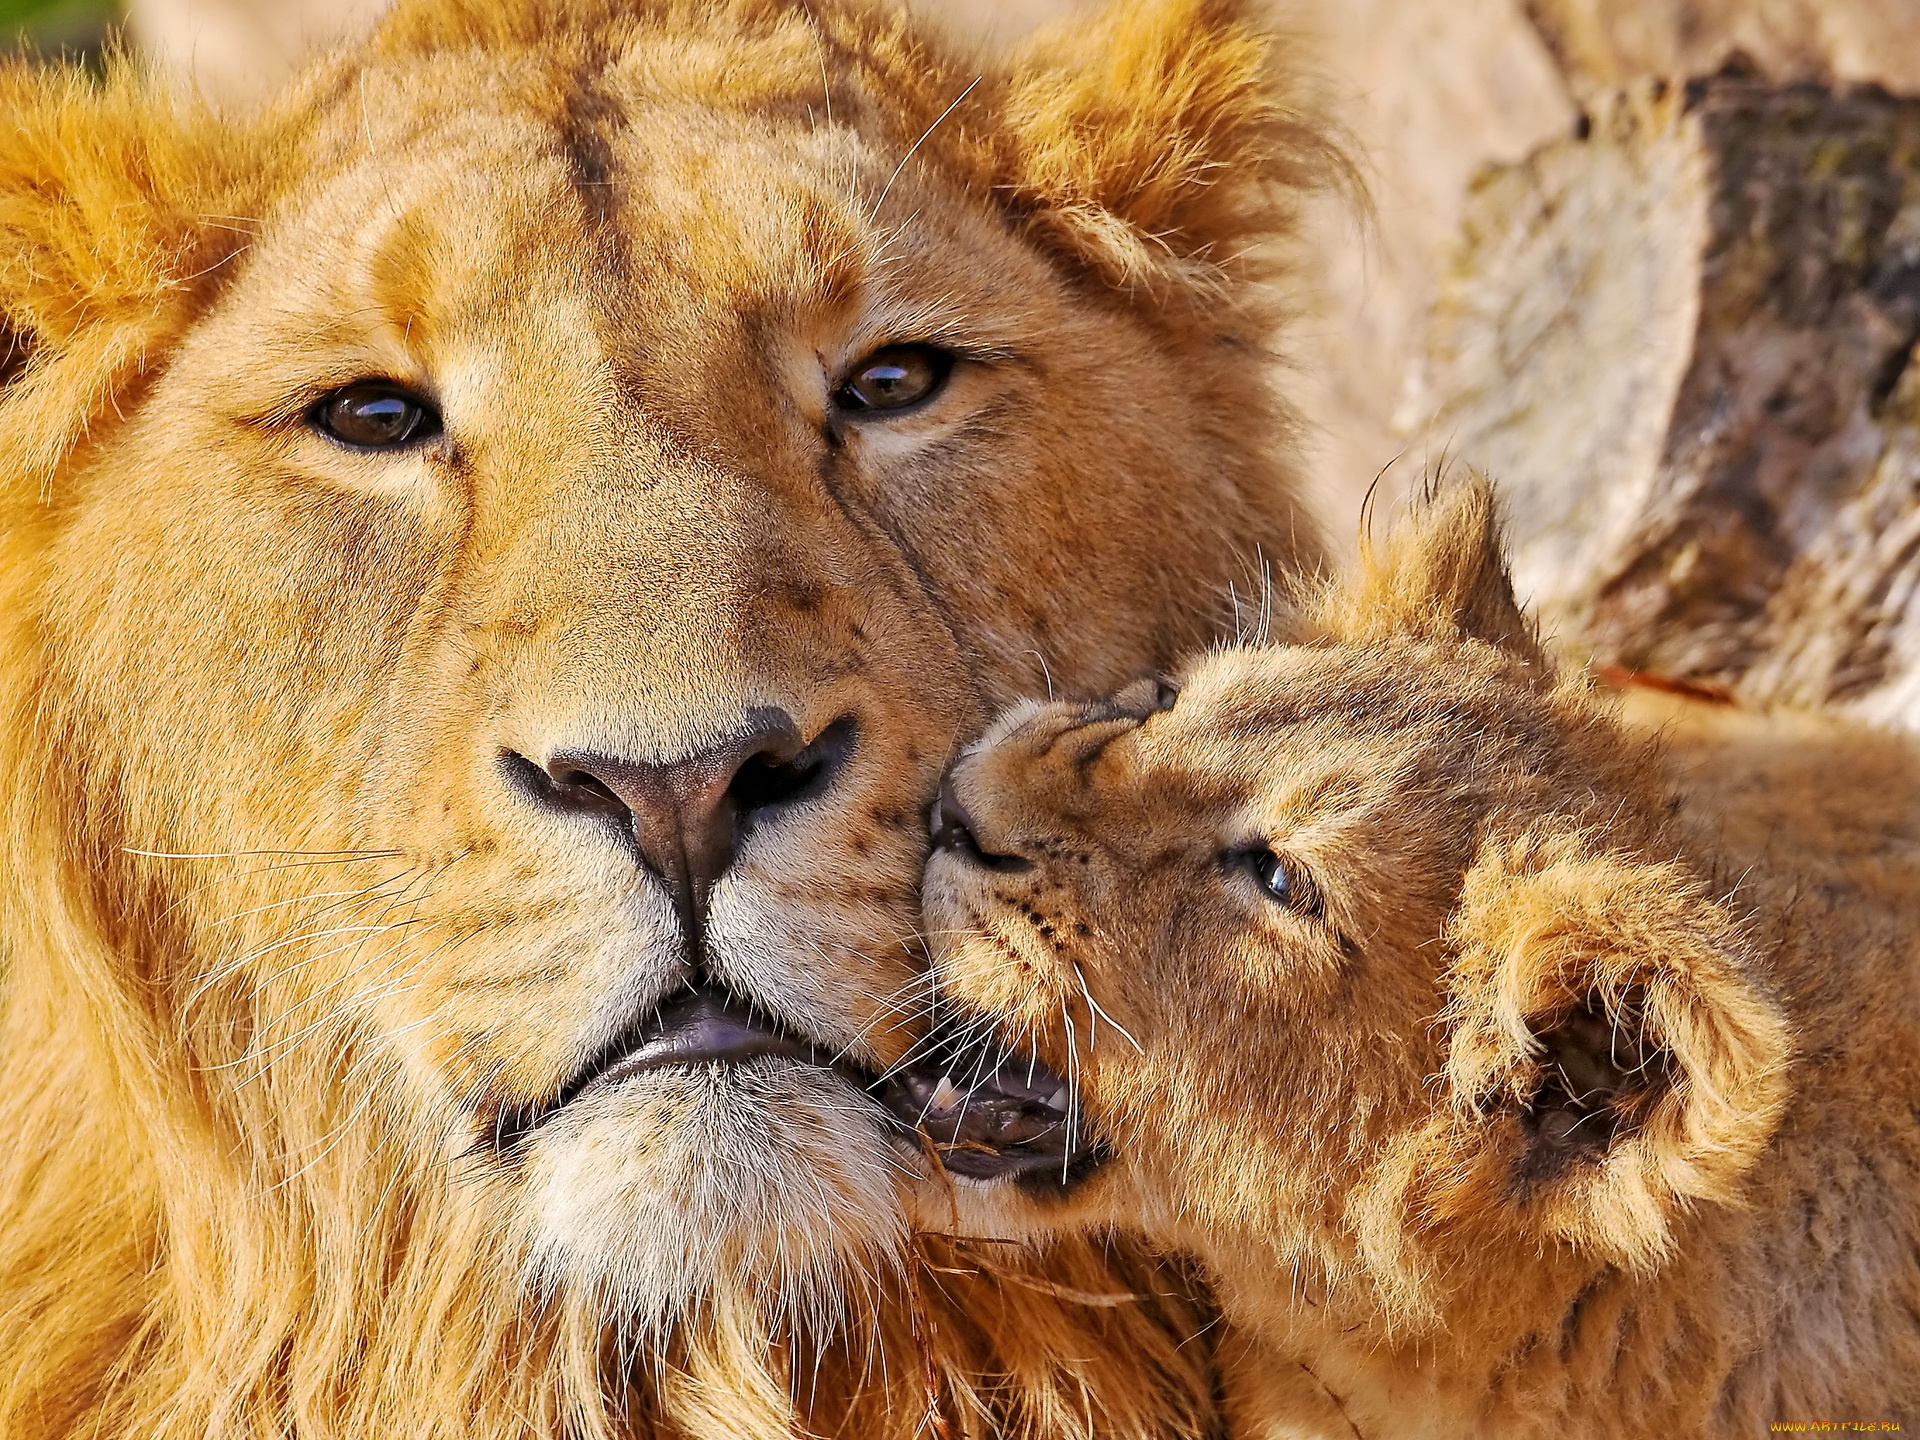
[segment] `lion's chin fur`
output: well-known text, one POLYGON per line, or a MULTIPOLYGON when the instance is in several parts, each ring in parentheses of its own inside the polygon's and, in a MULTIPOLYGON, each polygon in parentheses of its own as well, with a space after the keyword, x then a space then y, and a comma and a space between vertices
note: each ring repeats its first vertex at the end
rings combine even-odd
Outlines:
MULTIPOLYGON (((0 1093, 0 1122, 11 1136, 50 1137, 31 1176, 16 1179, 2 1322, 15 1341, 0 1389, 9 1437, 93 1433, 149 1437, 414 1435, 452 1437, 791 1436, 801 1409, 825 1433, 909 1434, 928 1403, 915 1354, 938 1328, 951 1401, 983 1416, 1000 1397, 961 1388, 1017 1345, 1094 1356, 1113 1346, 1108 1312, 1064 1309, 1047 1294, 1059 1276, 1090 1291, 1114 1285, 1112 1266, 1094 1257, 992 1255, 989 1270, 942 1240, 907 1234, 891 1146, 855 1092, 794 1065, 696 1074, 646 1102, 615 1095, 549 1122, 564 1128, 513 1177, 445 1134, 437 1163, 418 1139, 433 1119, 323 1096, 347 1056, 288 1064, 271 1083, 304 1086, 315 1100, 300 1129, 250 1084, 257 1132, 223 1132, 180 1110, 152 1082, 153 1026, 121 999, 93 996, 43 950, 14 957, 15 1000, 0 1016, 6 1055, 43 1057, 37 1084, 0 1093), (656 1131, 653 1151, 587 1167, 584 1158, 622 1132, 609 1112, 641 1102, 677 1106, 689 1123, 656 1131)), ((1084 1382, 1039 1362, 1010 1433, 1082 1434, 1084 1382)), ((63 954, 103 957, 82 916, 50 903, 63 954)), ((1164 1377, 1142 1372, 1140 1393, 1117 1401, 1142 1416, 1165 1413, 1164 1377)), ((1204 1316, 1170 1322, 1192 1332, 1204 1316)))
POLYGON ((898 1190, 904 1168, 880 1127, 886 1117, 831 1074, 779 1060, 660 1077, 577 1102, 548 1126, 527 1165, 526 1183, 537 1226, 529 1262, 529 1282, 535 1294, 578 1293, 649 1345, 667 1342, 688 1313, 719 1292, 739 1297, 774 1331, 796 1331, 827 1339, 846 1330, 850 1309, 870 1318, 883 1277, 903 1270, 907 1237, 898 1190), (632 1136, 653 1137, 637 1151, 632 1136))

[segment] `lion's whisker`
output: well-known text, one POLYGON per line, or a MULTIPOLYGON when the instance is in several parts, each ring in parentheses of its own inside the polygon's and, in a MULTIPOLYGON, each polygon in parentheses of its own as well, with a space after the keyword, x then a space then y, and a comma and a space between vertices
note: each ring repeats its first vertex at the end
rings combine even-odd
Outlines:
POLYGON ((223 852, 166 852, 122 846, 122 853, 149 858, 184 860, 228 859, 276 856, 331 857, 324 859, 319 863, 348 863, 364 859, 397 857, 404 852, 397 850, 341 850, 319 851, 264 849, 223 852))
POLYGON ((908 163, 926 141, 934 132, 985 79, 983 75, 975 78, 941 113, 905 153, 886 183, 872 208, 871 218, 876 220, 883 207, 893 185, 908 163))
MULTIPOLYGON (((183 1009, 190 1011, 215 987, 236 974, 261 950, 242 954, 213 968, 200 981, 184 1002, 183 1009)), ((300 918, 295 923, 308 923, 330 912, 347 908, 357 900, 368 898, 378 893, 382 887, 391 881, 384 881, 360 891, 350 892, 325 892, 345 896, 300 918)), ((319 896, 298 896, 288 903, 300 903, 319 896)))
MULTIPOLYGON (((346 891, 318 892, 285 898, 259 905, 208 921, 208 929, 214 929, 267 911, 317 900, 345 897, 343 902, 366 895, 371 887, 358 890, 346 891)), ((338 906, 326 906, 320 913, 338 906)))

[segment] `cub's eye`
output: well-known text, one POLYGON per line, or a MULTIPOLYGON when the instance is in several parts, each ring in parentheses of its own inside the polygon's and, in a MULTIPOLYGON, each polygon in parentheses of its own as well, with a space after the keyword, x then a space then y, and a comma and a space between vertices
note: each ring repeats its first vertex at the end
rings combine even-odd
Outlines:
POLYGON ((1156 712, 1171 711, 1177 703, 1181 690, 1179 685, 1164 677, 1156 677, 1153 705, 1156 712))
POLYGON ((837 406, 848 412, 889 412, 905 410, 930 398, 940 390, 951 371, 954 359, 950 353, 927 345, 904 344, 885 347, 860 361, 832 398, 837 406))
POLYGON ((391 383, 363 382, 347 386, 322 398, 309 413, 310 424, 331 438, 355 449, 395 449, 440 433, 441 423, 438 413, 428 402, 391 383))
POLYGON ((1263 889, 1276 901, 1291 907, 1295 902, 1295 887, 1284 861, 1272 851, 1264 851, 1251 857, 1252 868, 1263 889))
POLYGON ((1321 912, 1321 899, 1309 876, 1293 862, 1269 849, 1258 849, 1245 852, 1244 861, 1267 898, 1300 914, 1318 917, 1321 912))

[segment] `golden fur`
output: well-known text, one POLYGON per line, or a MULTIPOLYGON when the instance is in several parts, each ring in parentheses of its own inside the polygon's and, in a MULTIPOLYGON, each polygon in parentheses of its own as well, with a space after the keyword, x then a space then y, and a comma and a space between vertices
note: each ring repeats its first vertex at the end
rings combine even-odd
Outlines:
POLYGON ((509 1149, 507 1125, 698 976, 870 1072, 910 1043, 924 809, 958 739, 1042 675, 1096 689, 1203 640, 1253 557, 1306 568, 1318 551, 1293 502, 1292 422, 1266 389, 1264 279, 1298 192, 1340 171, 1275 47, 1232 0, 1127 0, 989 67, 944 51, 889 12, 825 0, 405 0, 363 48, 322 61, 261 113, 220 118, 134 74, 0 67, 0 676, 0 1066, 0 1432, 12 1437, 789 1435, 1132 1436, 1198 1434, 1213 1422, 1205 1317, 1181 1271, 1123 1247, 1072 1245, 1044 1257, 909 1236, 924 1163, 863 1091, 823 1066, 779 1058, 660 1070, 568 1105, 509 1149), (701 753, 760 707, 852 736, 831 786, 742 841, 691 942, 662 885, 608 829, 529 804, 502 766, 578 746, 650 765, 701 753), (405 384, 440 407, 445 435, 399 452, 350 452, 314 430, 316 401, 369 377, 405 384), (894 342, 940 345, 959 357, 936 400, 895 418, 847 420, 829 396, 858 359, 894 342))
POLYGON ((1509 590, 1485 487, 1454 491, 1348 583, 1308 599, 1296 645, 1229 648, 1187 665, 1176 700, 1137 686, 1098 706, 1019 707, 952 774, 976 846, 936 852, 924 892, 946 994, 1065 1074, 1117 1156, 1067 1201, 1042 1206, 1008 1185, 956 1182, 962 1224, 1006 1234, 1115 1225, 1194 1252, 1213 1276, 1236 1336, 1235 1399, 1243 1434, 1383 1437, 1757 1435, 1772 1421, 1905 1421, 1920 1419, 1920 762, 1911 740, 1812 717, 1764 716, 1641 694, 1625 713, 1543 653, 1509 590))

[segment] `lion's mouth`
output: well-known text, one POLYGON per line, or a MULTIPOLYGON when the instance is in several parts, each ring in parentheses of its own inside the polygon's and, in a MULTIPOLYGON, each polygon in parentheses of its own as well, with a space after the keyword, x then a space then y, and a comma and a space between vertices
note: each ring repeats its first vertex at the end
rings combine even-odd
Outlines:
POLYGON ((676 1067, 744 1062, 763 1057, 782 1058, 836 1072, 861 1089, 874 1084, 874 1078, 832 1052, 793 1034, 764 1011, 738 997, 713 987, 692 988, 657 1007, 641 1025, 619 1036, 578 1069, 549 1098, 530 1104, 505 1107, 495 1121, 493 1136, 496 1148, 505 1152, 576 1101, 608 1091, 647 1072, 676 1067))
POLYGON ((738 1062, 764 1056, 784 1057, 810 1064, 824 1064, 817 1047, 788 1034, 778 1023, 730 995, 711 989, 694 991, 658 1008, 645 1028, 624 1042, 618 1042, 603 1064, 588 1073, 568 1097, 569 1101, 618 1085, 636 1075, 663 1068, 714 1062, 738 1062))

